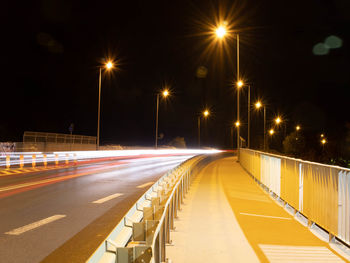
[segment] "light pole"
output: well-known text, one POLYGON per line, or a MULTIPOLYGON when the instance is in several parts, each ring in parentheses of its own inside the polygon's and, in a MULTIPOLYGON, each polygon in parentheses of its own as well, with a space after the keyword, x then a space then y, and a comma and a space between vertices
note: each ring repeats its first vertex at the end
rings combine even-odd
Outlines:
POLYGON ((266 150, 266 106, 264 105, 259 101, 255 103, 255 104, 256 109, 260 109, 262 106, 263 108, 264 122, 263 127, 264 125, 263 137, 264 135, 263 140, 263 147, 265 152, 266 150))
MULTIPOLYGON (((156 106, 156 124, 155 141, 155 147, 157 150, 158 146, 158 123, 159 107, 159 95, 161 94, 157 93, 156 106)), ((169 95, 169 91, 166 89, 161 93, 164 98, 165 98, 169 95)))
MULTIPOLYGON (((218 39, 223 39, 227 34, 227 30, 225 26, 224 25, 220 25, 215 29, 215 33, 218 39)), ((237 32, 236 36, 237 46, 237 77, 237 84, 241 83, 241 87, 243 84, 241 80, 240 80, 239 61, 239 35, 237 32)), ((239 146, 240 134, 240 130, 238 125, 237 130, 237 146, 238 156, 237 160, 239 161, 239 146)), ((239 91, 237 88, 237 121, 239 121, 239 104, 240 106, 239 97, 239 91)))
MULTIPOLYGON (((201 116, 198 116, 197 122, 198 126, 198 148, 200 148, 200 133, 201 135, 200 128, 201 116)), ((205 110, 202 114, 204 118, 206 118, 209 116, 210 112, 207 110, 205 110)))
POLYGON ((250 148, 250 109, 251 111, 250 106, 250 85, 248 85, 248 148, 250 148))
MULTIPOLYGON (((240 125, 240 95, 239 89, 243 86, 243 82, 242 81, 238 81, 237 84, 237 121, 240 125)), ((240 140, 240 126, 239 124, 237 127, 237 151, 238 159, 237 159, 239 162, 239 156, 240 140)))
MULTIPOLYGON (((102 73, 102 66, 100 66, 99 71, 99 90, 98 107, 98 115, 97 132, 97 151, 99 148, 100 140, 100 113, 101 95, 101 91, 102 73)), ((109 61, 103 66, 107 69, 105 70, 110 70, 114 67, 113 62, 109 61)))

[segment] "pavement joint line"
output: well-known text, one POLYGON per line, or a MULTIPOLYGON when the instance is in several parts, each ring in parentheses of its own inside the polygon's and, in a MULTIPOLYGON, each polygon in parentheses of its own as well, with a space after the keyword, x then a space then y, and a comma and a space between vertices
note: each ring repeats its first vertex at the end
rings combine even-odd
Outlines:
POLYGON ((261 217, 270 218, 279 219, 288 220, 292 220, 292 218, 281 217, 275 216, 264 215, 254 214, 246 213, 242 212, 239 214, 249 216, 261 217))
POLYGON ((5 234, 10 235, 19 235, 26 232, 34 229, 49 223, 53 222, 62 218, 66 217, 66 215, 56 215, 49 217, 32 223, 21 227, 17 228, 5 233, 5 234))
POLYGON ((154 182, 150 182, 137 186, 137 188, 144 188, 150 185, 154 184, 154 182))
POLYGON ((122 193, 115 193, 117 194, 113 194, 103 198, 97 200, 92 202, 92 203, 96 204, 100 204, 108 201, 123 195, 122 193))

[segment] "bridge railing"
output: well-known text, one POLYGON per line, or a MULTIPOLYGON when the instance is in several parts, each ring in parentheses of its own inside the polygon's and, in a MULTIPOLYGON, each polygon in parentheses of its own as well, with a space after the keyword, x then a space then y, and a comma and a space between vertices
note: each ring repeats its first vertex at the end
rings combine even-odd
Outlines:
POLYGON ((240 163, 253 177, 295 210, 295 213, 300 213, 308 219, 308 226, 316 224, 329 232, 329 242, 333 241, 335 237, 350 246, 350 169, 306 161, 247 149, 240 149, 240 163))
POLYGON ((166 262, 166 244, 171 244, 171 230, 175 229, 174 222, 185 196, 188 191, 195 174, 206 161, 205 156, 201 155, 192 158, 188 160, 171 170, 162 177, 138 200, 87 261, 87 263, 110 263, 114 262, 121 263, 141 262, 148 263, 157 263, 166 262))

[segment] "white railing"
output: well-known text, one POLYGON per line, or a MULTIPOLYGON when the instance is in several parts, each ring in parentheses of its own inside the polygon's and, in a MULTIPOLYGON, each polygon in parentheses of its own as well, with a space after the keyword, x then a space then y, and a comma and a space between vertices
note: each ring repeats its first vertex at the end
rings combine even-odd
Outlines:
POLYGON ((0 169, 22 168, 26 167, 46 166, 51 164, 54 165, 76 163, 80 161, 92 159, 107 158, 129 157, 148 156, 174 155, 193 155, 219 152, 215 150, 205 150, 187 149, 177 150, 171 149, 169 150, 118 150, 96 151, 78 151, 56 152, 45 153, 41 152, 17 152, 7 153, 1 156, 0 157, 0 169))
POLYGON ((155 183, 134 205, 89 259, 87 263, 113 263, 146 262, 158 263, 166 261, 166 252, 165 245, 171 243, 170 234, 170 230, 174 229, 174 220, 177 216, 177 212, 180 208, 184 197, 188 190, 194 174, 194 170, 199 168, 198 164, 206 157, 203 156, 197 156, 183 163, 166 174, 155 183))
POLYGON ((335 237, 350 246, 350 169, 306 161, 252 150, 246 149, 240 149, 240 163, 257 181, 261 183, 285 202, 308 219, 309 227, 315 223, 324 229, 329 232, 329 240, 332 241, 335 237))

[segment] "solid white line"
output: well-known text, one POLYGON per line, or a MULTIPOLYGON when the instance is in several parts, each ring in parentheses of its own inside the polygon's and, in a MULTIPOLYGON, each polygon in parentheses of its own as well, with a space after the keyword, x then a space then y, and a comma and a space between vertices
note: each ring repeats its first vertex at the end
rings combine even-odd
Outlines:
POLYGON ((155 182, 150 182, 137 186, 137 188, 144 188, 148 186, 153 184, 155 182))
POLYGON ((12 235, 19 235, 30 230, 37 228, 41 226, 52 222, 60 219, 66 217, 66 215, 55 215, 38 221, 16 229, 10 231, 5 233, 5 234, 12 235))
POLYGON ((281 219, 288 220, 293 220, 290 218, 283 217, 271 216, 265 215, 253 214, 245 213, 241 213, 239 214, 250 216, 262 217, 269 218, 281 219))
POLYGON ((118 197, 124 194, 120 193, 117 193, 112 195, 111 195, 100 199, 92 202, 93 203, 100 204, 110 200, 118 197))

